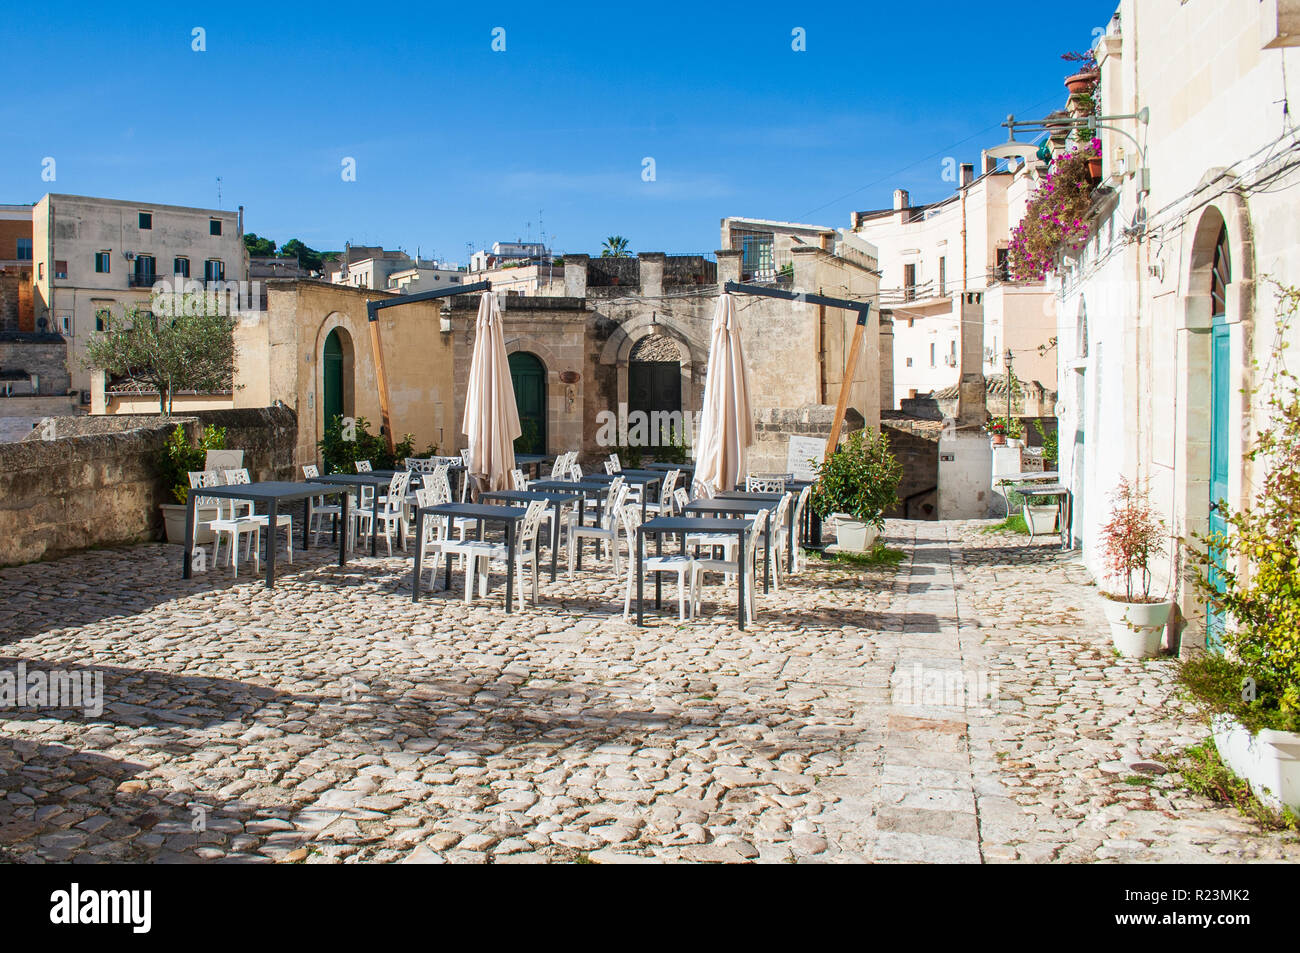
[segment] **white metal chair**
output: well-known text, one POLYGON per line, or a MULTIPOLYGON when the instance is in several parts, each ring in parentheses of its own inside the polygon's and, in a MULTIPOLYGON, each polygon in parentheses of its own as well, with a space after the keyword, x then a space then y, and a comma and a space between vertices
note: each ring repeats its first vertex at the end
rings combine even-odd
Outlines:
POLYGON ((387 494, 380 497, 379 505, 372 514, 366 492, 374 493, 375 487, 362 487, 362 504, 357 515, 362 539, 370 535, 372 519, 377 519, 381 525, 387 548, 388 555, 392 557, 392 533, 396 529, 401 549, 406 550, 406 496, 410 481, 410 471, 395 472, 391 478, 387 494))
MULTIPOLYGON (((286 529, 286 547, 288 562, 293 564, 293 519, 290 513, 277 513, 275 528, 269 526, 269 514, 256 514, 253 501, 238 501, 242 503, 246 502, 248 507, 247 517, 257 521, 267 530, 267 546, 275 546, 277 531, 282 528, 286 529)), ((246 468, 226 470, 224 476, 227 485, 245 485, 251 482, 249 473, 246 468)))
MULTIPOLYGON (((547 504, 539 499, 529 502, 515 542, 514 566, 516 575, 515 587, 520 609, 524 609, 524 571, 531 567, 533 602, 538 600, 539 549, 538 545, 539 529, 547 504)), ((475 540, 461 544, 466 555, 464 601, 470 602, 475 584, 479 586, 481 595, 486 595, 490 570, 493 562, 506 565, 509 553, 507 543, 475 540)))
POLYGON ((752 621, 755 615, 755 598, 756 580, 758 576, 756 552, 771 510, 763 509, 754 516, 746 533, 744 566, 739 565, 736 559, 697 558, 694 563, 701 576, 700 588, 702 589, 702 576, 706 573, 722 573, 729 579, 741 572, 745 573, 746 599, 746 621, 752 621))
POLYGON ((567 513, 564 525, 566 532, 567 575, 572 579, 577 548, 586 540, 593 539, 610 548, 615 575, 619 573, 619 547, 618 543, 619 521, 618 511, 626 499, 626 490, 621 477, 616 477, 610 484, 599 520, 596 524, 580 525, 576 513, 567 513))
MULTIPOLYGON (((679 611, 679 620, 694 618, 696 607, 696 586, 699 574, 696 562, 690 555, 652 555, 647 553, 643 557, 643 570, 647 573, 672 573, 677 576, 679 611)), ((628 571, 625 590, 624 621, 629 621, 631 600, 637 571, 636 553, 635 549, 637 530, 641 522, 640 506, 632 504, 624 504, 619 511, 620 520, 629 543, 628 571)))
MULTIPOLYGON (((341 518, 342 510, 341 504, 335 503, 327 503, 327 497, 312 497, 311 504, 311 513, 309 529, 313 534, 313 545, 317 544, 322 531, 325 517, 330 517, 337 529, 337 522, 341 518)), ((319 477, 319 468, 315 465, 302 465, 304 479, 310 481, 319 477)))

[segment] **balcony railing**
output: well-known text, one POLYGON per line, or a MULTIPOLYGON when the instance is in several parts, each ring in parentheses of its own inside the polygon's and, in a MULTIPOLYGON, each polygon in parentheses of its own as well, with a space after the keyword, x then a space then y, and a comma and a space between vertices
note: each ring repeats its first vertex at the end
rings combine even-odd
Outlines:
POLYGON ((132 288, 152 288, 159 278, 158 274, 152 273, 130 273, 128 276, 128 286, 132 288))

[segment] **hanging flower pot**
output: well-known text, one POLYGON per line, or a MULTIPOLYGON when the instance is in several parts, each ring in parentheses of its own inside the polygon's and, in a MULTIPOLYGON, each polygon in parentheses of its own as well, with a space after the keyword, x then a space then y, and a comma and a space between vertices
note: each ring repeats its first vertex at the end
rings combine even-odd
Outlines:
POLYGON ((1100 157, 1095 157, 1088 160, 1088 168, 1089 176, 1095 181, 1099 181, 1102 177, 1103 172, 1102 161, 1100 157))
POLYGON ((1086 69, 1070 76, 1065 79, 1065 84, 1070 94, 1090 92, 1095 87, 1099 77, 1099 71, 1095 69, 1086 69))

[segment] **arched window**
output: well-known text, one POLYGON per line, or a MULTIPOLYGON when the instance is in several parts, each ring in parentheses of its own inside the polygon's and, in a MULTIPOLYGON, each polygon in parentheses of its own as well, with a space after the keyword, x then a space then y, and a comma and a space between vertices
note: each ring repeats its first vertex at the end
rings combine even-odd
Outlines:
POLYGON ((1215 245, 1211 277, 1212 314, 1216 317, 1226 317, 1227 312, 1226 297, 1226 289, 1231 280, 1227 227, 1221 227, 1215 245))

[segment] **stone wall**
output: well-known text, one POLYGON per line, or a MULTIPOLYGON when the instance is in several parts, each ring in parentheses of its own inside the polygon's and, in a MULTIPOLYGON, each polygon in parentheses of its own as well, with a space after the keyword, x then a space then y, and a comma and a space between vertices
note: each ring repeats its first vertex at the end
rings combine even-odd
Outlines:
POLYGON ((287 408, 277 407, 204 412, 182 418, 160 418, 156 416, 70 417, 55 419, 53 439, 43 439, 37 430, 20 442, 0 445, 0 566, 56 557, 82 549, 135 543, 160 538, 162 523, 158 503, 171 502, 159 478, 155 461, 171 430, 181 424, 193 438, 205 423, 227 427, 228 446, 245 449, 245 463, 254 479, 288 479, 293 473, 292 456, 296 438, 296 418, 287 408))
POLYGON ((890 517, 932 520, 937 518, 938 452, 941 426, 920 426, 929 422, 918 421, 916 426, 910 426, 908 421, 890 420, 882 423, 881 431, 888 437, 891 452, 903 466, 903 477, 897 491, 900 504, 885 514, 890 517))
MULTIPOLYGON (((829 405, 808 405, 792 409, 770 408, 757 410, 755 414, 755 444, 749 450, 748 469, 752 472, 787 472, 789 441, 794 436, 818 438, 823 441, 829 437, 836 409, 829 405)), ((864 422, 860 414, 849 408, 841 434, 846 435, 863 428, 864 422)))
POLYGON ((69 392, 71 381, 67 365, 67 341, 61 334, 6 331, 0 333, 0 370, 7 371, 19 370, 39 377, 39 393, 43 395, 63 395, 69 392))
POLYGON ((34 331, 34 311, 32 289, 32 273, 30 268, 0 268, 0 331, 34 331))

